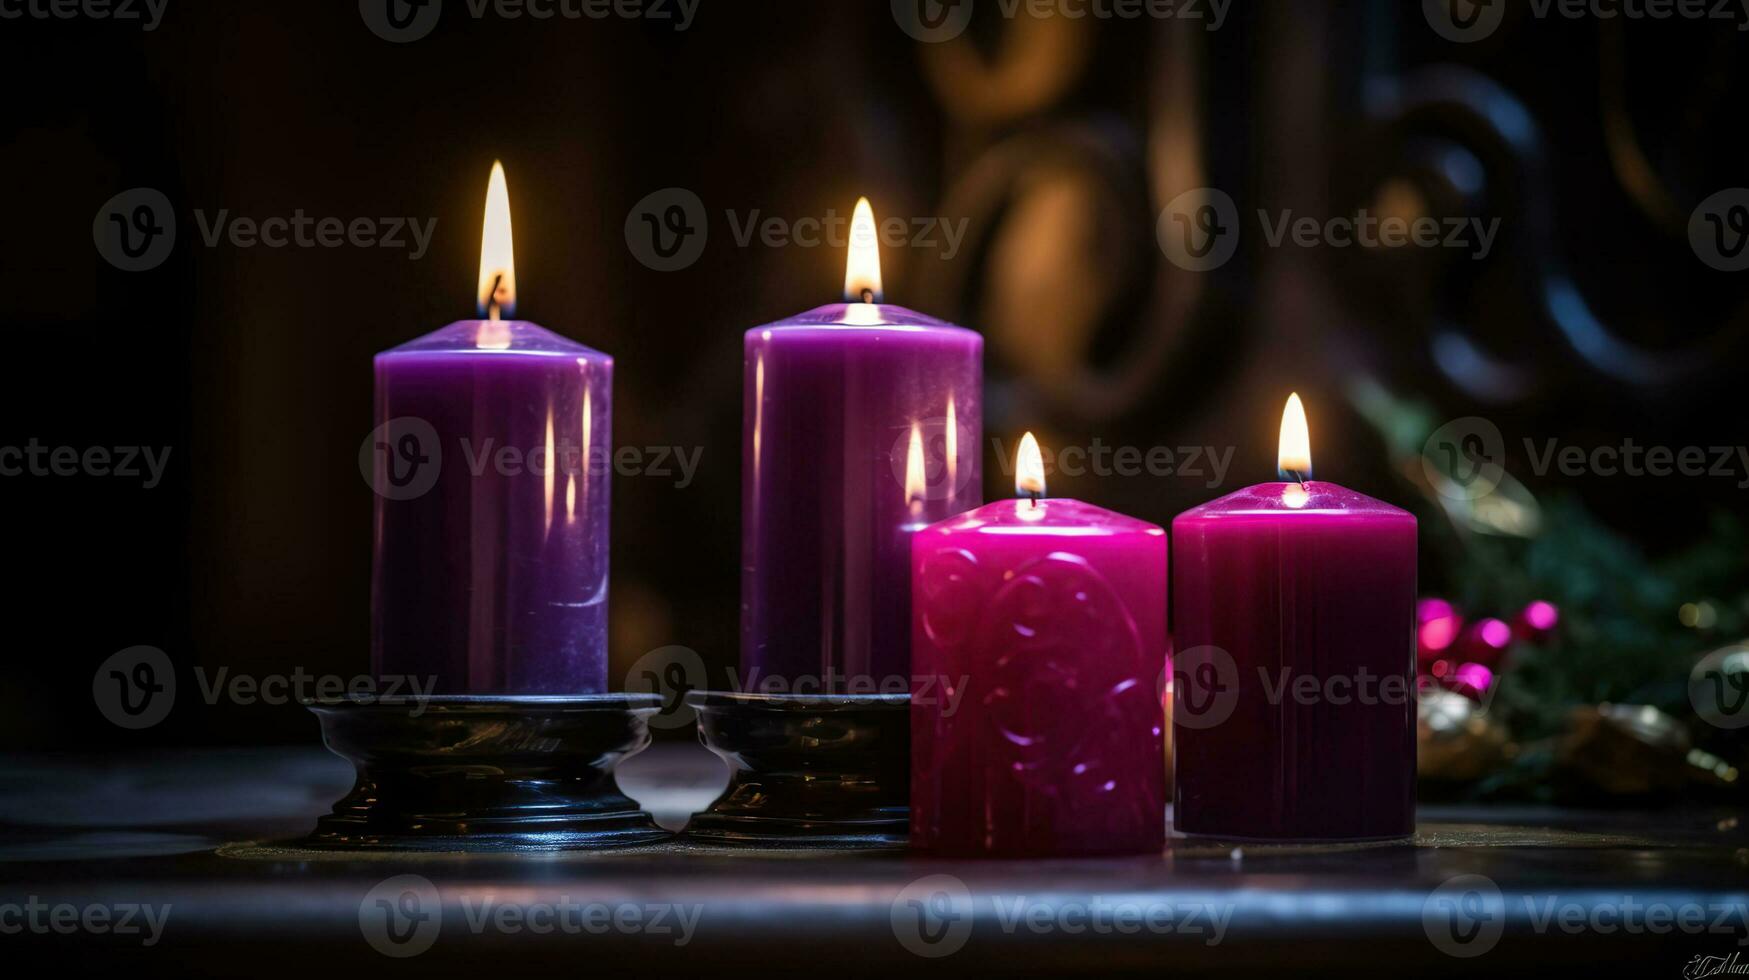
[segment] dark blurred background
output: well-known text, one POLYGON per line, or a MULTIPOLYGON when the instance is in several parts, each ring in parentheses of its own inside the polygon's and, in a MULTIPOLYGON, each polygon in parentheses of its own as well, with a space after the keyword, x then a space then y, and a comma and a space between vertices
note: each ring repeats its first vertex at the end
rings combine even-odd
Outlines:
MULTIPOLYGON (((1201 501, 1274 477, 1275 430, 1289 389, 1307 400, 1319 476, 1413 508, 1423 520, 1423 589, 1508 620, 1529 597, 1554 598, 1579 634, 1557 650, 1574 659, 1624 615, 1646 631, 1626 653, 1627 673, 1569 697, 1592 702, 1687 677, 1687 666, 1749 622, 1737 529, 1749 474, 1636 478, 1534 471, 1524 445, 1730 447, 1744 443, 1745 277, 1703 262, 1688 233, 1697 207, 1720 191, 1749 185, 1746 37, 1735 22, 1539 17, 1515 3, 1488 37, 1462 44, 1441 36, 1421 3, 1235 0, 1216 31, 1207 18, 1008 17, 981 0, 965 33, 939 44, 914 40, 887 1, 704 0, 685 31, 672 20, 480 17, 453 0, 427 37, 401 44, 377 36, 351 0, 300 4, 169 1, 160 25, 31 17, 0 22, 0 69, 9 91, 0 161, 11 202, 0 261, 1 445, 172 447, 161 486, 121 478, 5 477, 7 658, 0 732, 15 747, 315 740, 315 722, 298 708, 181 703, 166 723, 137 734, 106 724, 90 695, 94 667, 119 649, 145 643, 168 651, 190 693, 193 669, 357 675, 366 670, 371 496, 356 459, 371 422, 371 354, 472 312, 485 177, 495 157, 506 163, 515 219, 521 315, 616 356, 616 445, 703 447, 695 481, 620 476, 613 491, 613 680, 649 649, 686 646, 718 672, 736 661, 741 331, 838 298, 845 255, 838 248, 739 246, 724 212, 796 219, 845 213, 865 193, 883 216, 965 219, 963 248, 886 248, 887 299, 980 329, 988 339, 986 441, 1034 429, 1046 444, 1233 447, 1227 476, 1055 476, 1051 489, 1162 523, 1201 501), (1494 249, 1269 247, 1252 215, 1338 216, 1373 214, 1501 219, 1494 249), (207 247, 194 214, 438 219, 431 249, 207 247), (1430 486, 1425 440, 1444 422, 1476 415, 1500 429, 1511 479, 1482 508, 1430 486), (1178 269, 1156 243, 1161 209, 1194 187, 1216 187, 1235 200, 1245 231, 1233 260, 1208 273, 1178 269), (174 252, 155 270, 120 272, 93 248, 93 218, 113 195, 143 186, 166 194, 179 221, 174 252), (692 190, 710 214, 709 243, 688 269, 654 272, 627 248, 627 214, 652 191, 692 190)), ((986 449, 986 494, 1008 493, 1007 463, 986 449)))

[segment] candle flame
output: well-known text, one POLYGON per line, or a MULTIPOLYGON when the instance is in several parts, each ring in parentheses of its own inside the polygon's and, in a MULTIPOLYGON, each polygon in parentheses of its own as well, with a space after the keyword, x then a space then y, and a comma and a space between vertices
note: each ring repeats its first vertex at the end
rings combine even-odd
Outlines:
POLYGON ((1280 429, 1278 460, 1278 470, 1284 478, 1310 479, 1312 472, 1312 465, 1307 418, 1299 396, 1293 392, 1286 403, 1280 429))
POLYGON ((1017 452, 1016 469, 1016 495, 1026 497, 1043 497, 1046 492, 1046 482, 1041 450, 1033 434, 1029 431, 1024 435, 1017 452))
POLYGON ((490 174, 485 210, 477 295, 479 316, 493 321, 515 314, 516 292, 511 216, 506 177, 501 162, 495 161, 490 174))
POLYGON ((882 276, 880 262, 878 232, 872 208, 867 198, 863 196, 856 204, 851 224, 844 293, 846 302, 870 304, 880 303, 882 299, 882 276))
POLYGON ((924 448, 920 424, 914 422, 911 428, 907 456, 905 486, 907 504, 915 505, 927 497, 927 484, 924 448))

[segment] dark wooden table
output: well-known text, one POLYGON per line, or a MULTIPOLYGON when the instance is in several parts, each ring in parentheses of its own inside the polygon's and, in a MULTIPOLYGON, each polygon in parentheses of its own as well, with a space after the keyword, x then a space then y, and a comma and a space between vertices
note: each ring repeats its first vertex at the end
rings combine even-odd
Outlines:
MULTIPOLYGON (((1072 861, 980 862, 927 860, 898 853, 722 851, 669 843, 629 851, 538 855, 334 855, 287 846, 349 786, 349 767, 319 749, 203 751, 121 759, 15 758, 0 766, 0 950, 49 956, 60 968, 233 975, 430 972, 501 976, 531 968, 657 976, 672 969, 821 975, 1078 971, 1166 976, 1382 972, 1395 975, 1505 973, 1635 966, 1635 975, 1678 978, 1715 958, 1749 965, 1749 835, 1732 813, 1672 810, 1651 815, 1550 810, 1424 808, 1415 842, 1381 846, 1247 846, 1177 840, 1160 856, 1072 861)), ((722 785, 721 765, 699 748, 670 743, 629 762, 623 783, 668 825, 677 826, 722 785)))

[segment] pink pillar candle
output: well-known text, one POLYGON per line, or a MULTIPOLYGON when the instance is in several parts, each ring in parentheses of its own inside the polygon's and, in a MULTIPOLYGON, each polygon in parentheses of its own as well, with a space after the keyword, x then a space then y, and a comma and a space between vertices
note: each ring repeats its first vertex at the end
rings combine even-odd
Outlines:
MULTIPOLYGON (((913 541, 913 642, 911 843, 916 848, 948 856, 1032 856, 1156 852, 1163 846, 1166 795, 1163 762, 1164 715, 1160 697, 1166 654, 1166 533, 1159 527, 1071 499, 1029 499, 995 502, 919 532, 913 541)), ((1029 434, 1021 451, 1037 453, 1029 434)))

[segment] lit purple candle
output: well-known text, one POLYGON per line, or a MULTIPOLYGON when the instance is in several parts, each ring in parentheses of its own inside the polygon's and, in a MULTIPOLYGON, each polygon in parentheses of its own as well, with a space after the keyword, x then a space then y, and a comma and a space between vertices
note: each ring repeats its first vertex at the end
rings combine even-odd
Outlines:
POLYGON ((745 345, 741 674, 737 686, 761 693, 904 693, 910 688, 910 536, 918 529, 975 505, 980 494, 982 336, 900 307, 882 304, 879 259, 873 215, 866 200, 860 200, 853 218, 845 301, 746 332, 745 345))
POLYGON ((1295 394, 1284 415, 1279 466, 1289 481, 1250 487, 1182 514, 1173 522, 1175 827, 1180 832, 1240 839, 1380 839, 1406 836, 1414 830, 1415 742, 1416 520, 1407 512, 1331 483, 1312 481, 1305 411, 1295 394))
POLYGON ((1158 852, 1164 844, 1166 799, 1161 688, 1166 659, 1167 535, 1157 526, 1075 500, 1042 498, 1045 478, 1037 444, 1028 432, 1017 460, 1017 489, 1029 499, 997 501, 917 533, 913 543, 915 685, 912 694, 911 844, 918 849, 951 856, 1036 856, 1158 852))
POLYGON ((576 695, 605 692, 607 611, 612 358, 528 322, 504 319, 514 312, 515 284, 508 194, 502 167, 494 164, 488 192, 480 278, 480 320, 459 321, 375 357, 377 434, 371 452, 378 494, 375 513, 372 636, 373 670, 380 676, 436 676, 436 694, 576 695))

